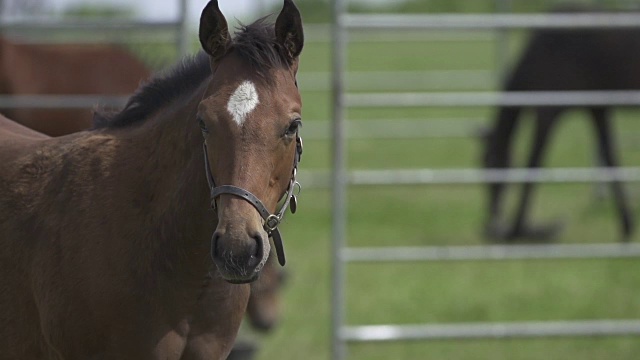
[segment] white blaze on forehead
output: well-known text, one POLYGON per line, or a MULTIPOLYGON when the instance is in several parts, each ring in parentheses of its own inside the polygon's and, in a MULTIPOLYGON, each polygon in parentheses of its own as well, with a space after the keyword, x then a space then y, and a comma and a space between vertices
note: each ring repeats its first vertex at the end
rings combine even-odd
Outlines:
POLYGON ((252 112, 256 108, 259 103, 258 93, 254 84, 250 81, 243 81, 234 92, 231 96, 228 102, 227 107, 228 112, 230 113, 235 123, 241 126, 244 122, 248 114, 252 112))

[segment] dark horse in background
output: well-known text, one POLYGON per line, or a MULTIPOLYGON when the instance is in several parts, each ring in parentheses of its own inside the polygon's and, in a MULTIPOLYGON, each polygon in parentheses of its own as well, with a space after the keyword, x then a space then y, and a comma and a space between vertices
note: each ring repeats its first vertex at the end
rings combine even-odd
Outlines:
MULTIPOLYGON (((151 73, 146 65, 123 47, 110 44, 34 44, 14 42, 5 37, 0 37, 0 95, 118 95, 125 96, 134 92, 139 86, 141 81, 149 78, 151 73)), ((92 121, 92 109, 57 109, 14 108, 10 109, 0 109, 1 113, 26 126, 51 136, 60 136, 91 127, 92 121)))
POLYGON ((200 18, 199 38, 205 52, 183 63, 166 76, 155 79, 137 91, 121 112, 97 116, 97 128, 52 139, 0 116, 0 357, 11 359, 225 359, 231 348, 247 306, 251 282, 259 276, 271 250, 271 237, 280 263, 285 261, 278 225, 289 203, 294 204, 293 193, 296 169, 302 148, 298 130, 301 123, 301 99, 295 80, 303 44, 302 17, 291 0, 286 0, 274 26, 260 20, 239 30, 232 39, 216 1, 209 1, 200 18))
MULTIPOLYGON (((512 70, 504 87, 504 91, 546 91, 629 90, 640 89, 640 30, 628 29, 610 29, 586 30, 554 29, 535 31, 530 41, 519 61, 512 70)), ((529 223, 527 213, 534 183, 524 183, 516 214, 510 225, 505 225, 501 220, 505 183, 489 184, 489 215, 485 230, 486 235, 491 238, 513 241, 518 239, 545 240, 554 236, 560 228, 559 224, 535 226, 529 223)), ((484 161, 485 168, 507 169, 511 164, 512 144, 523 107, 506 106, 499 109, 493 126, 487 134, 484 161)), ((539 168, 553 128, 563 112, 571 107, 565 106, 534 107, 536 117, 533 144, 526 167, 539 168)), ((586 110, 590 114, 598 145, 600 157, 606 167, 617 167, 619 163, 610 116, 611 108, 606 106, 587 106, 586 110)), ((613 180, 611 187, 620 220, 620 227, 623 239, 628 240, 634 229, 634 221, 621 183, 613 180)))

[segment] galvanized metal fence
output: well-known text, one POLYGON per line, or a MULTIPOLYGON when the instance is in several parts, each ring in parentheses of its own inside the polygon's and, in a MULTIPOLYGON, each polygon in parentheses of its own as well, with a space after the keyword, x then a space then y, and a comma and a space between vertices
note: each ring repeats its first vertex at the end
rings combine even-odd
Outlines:
MULTIPOLYGON (((138 35, 153 33, 155 38, 160 32, 168 32, 174 42, 178 56, 189 54, 189 46, 187 10, 189 0, 176 0, 178 4, 178 13, 176 19, 165 21, 79 20, 62 22, 58 21, 38 19, 38 21, 28 20, 20 20, 0 19, 0 32, 4 35, 19 36, 22 42, 32 38, 37 38, 39 43, 56 41, 56 37, 52 37, 51 33, 59 33, 74 34, 74 38, 80 37, 84 42, 88 41, 93 42, 100 41, 117 42, 126 38, 127 42, 135 40, 138 35)), ((74 108, 89 109, 97 104, 120 107, 126 103, 127 97, 104 94, 100 95, 0 95, 0 108, 74 108)), ((61 41, 68 41, 64 35, 61 41)), ((149 36, 144 41, 150 41, 149 36)))
POLYGON ((640 335, 640 319, 503 323, 345 326, 345 267, 350 262, 501 260, 516 259, 574 259, 640 257, 640 244, 470 246, 366 248, 351 248, 346 246, 348 186, 427 184, 484 184, 492 182, 606 182, 611 180, 640 181, 640 168, 596 168, 487 170, 469 169, 369 170, 349 171, 346 160, 347 146, 347 132, 346 109, 354 107, 457 106, 519 105, 526 106, 581 105, 640 105, 640 91, 601 92, 525 93, 488 93, 484 92, 446 93, 347 93, 347 66, 346 53, 349 31, 356 30, 378 31, 382 29, 493 30, 551 28, 617 28, 640 27, 640 15, 635 13, 526 14, 422 15, 365 15, 349 14, 346 10, 346 0, 334 0, 332 4, 333 23, 332 34, 333 65, 332 80, 333 122, 332 131, 333 167, 330 179, 315 174, 307 179, 319 186, 331 185, 332 189, 332 267, 332 359, 345 359, 347 342, 359 342, 432 339, 507 338, 554 336, 595 336, 640 335))

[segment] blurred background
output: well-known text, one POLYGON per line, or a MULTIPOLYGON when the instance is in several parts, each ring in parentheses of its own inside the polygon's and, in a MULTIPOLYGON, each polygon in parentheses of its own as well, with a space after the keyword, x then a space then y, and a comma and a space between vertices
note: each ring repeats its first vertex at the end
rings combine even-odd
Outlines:
MULTIPOLYGON (((550 236, 508 236, 508 220, 497 221, 507 227, 507 235, 490 227, 487 185, 472 181, 468 184, 426 184, 421 180, 409 180, 404 186, 393 183, 400 170, 482 170, 498 109, 491 101, 461 105, 456 99, 500 93, 531 40, 531 29, 370 29, 349 31, 345 45, 344 92, 356 105, 344 110, 347 149, 344 158, 349 171, 360 171, 361 178, 345 192, 346 218, 345 247, 465 247, 508 246, 606 244, 613 255, 634 255, 637 247, 616 247, 624 239, 634 244, 640 240, 635 231, 623 236, 619 213, 608 186, 584 181, 537 185, 529 204, 528 218, 532 224, 554 224, 550 236), (422 105, 419 99, 428 99, 430 106, 422 105)), ((338 262, 344 271, 338 283, 332 283, 332 208, 330 180, 332 152, 331 120, 334 116, 331 87, 331 0, 296 0, 305 21, 305 43, 298 80, 302 91, 305 150, 301 165, 301 190, 298 214, 287 216, 282 230, 287 251, 287 282, 279 292, 281 312, 278 324, 265 334, 245 324, 238 339, 257 348, 255 359, 326 359, 339 356, 332 352, 332 296, 337 290, 344 315, 339 325, 424 324, 510 323, 640 319, 640 262, 632 257, 611 258, 598 255, 583 259, 487 260, 485 255, 469 261, 338 262)), ((165 69, 184 55, 198 52, 197 21, 206 1, 38 0, 0 0, 2 38, 21 44, 118 44, 153 71, 165 69), (111 26, 107 24, 133 24, 137 26, 111 26), (92 28, 90 23, 108 26, 92 28)), ((351 359, 636 359, 640 351, 637 334, 614 336, 542 336, 504 339, 482 336, 462 339, 438 338, 427 341, 349 342, 345 354, 351 359)), ((544 14, 565 2, 553 0, 356 0, 348 2, 348 14, 462 15, 467 14, 544 14)), ((585 106, 573 106, 560 114, 541 163, 547 168, 591 168, 601 163, 596 133, 585 106)), ((636 106, 610 106, 611 136, 620 165, 632 168, 640 164, 640 112, 636 106)), ((282 2, 275 0, 220 1, 225 17, 247 23, 278 10, 282 2)), ((535 149, 533 111, 523 111, 521 125, 512 135, 511 166, 526 167, 531 147, 535 149)), ((586 0, 571 2, 586 11, 615 11, 621 14, 635 14, 639 0, 586 0)), ((632 181, 622 184, 631 222, 637 220, 640 187, 632 181)), ((511 185, 505 198, 501 217, 511 219, 519 206, 519 185, 511 185)), ((598 63, 606 71, 629 68, 617 63, 598 63)), ((103 92, 97 102, 122 101, 103 92)), ((630 94, 623 104, 640 103, 638 95, 630 94)), ((640 333, 638 322, 631 322, 627 332, 640 333)), ((586 58, 570 54, 578 67, 586 58)), ((625 83, 620 90, 640 89, 640 81, 637 87, 625 83)), ((431 175, 409 172, 409 178, 431 175)), ((545 71, 532 77, 545 79, 545 71)), ((452 176, 453 183, 467 178, 452 176)))

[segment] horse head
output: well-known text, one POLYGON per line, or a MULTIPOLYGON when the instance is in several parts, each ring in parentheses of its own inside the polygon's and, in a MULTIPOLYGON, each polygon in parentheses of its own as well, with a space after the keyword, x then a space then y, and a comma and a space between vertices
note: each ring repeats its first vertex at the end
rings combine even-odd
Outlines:
POLYGON ((216 209, 218 224, 211 241, 211 255, 222 277, 229 282, 242 283, 254 281, 267 260, 271 247, 269 239, 273 237, 280 263, 284 264, 284 256, 277 227, 288 204, 295 211, 295 197, 293 193, 297 163, 302 149, 299 133, 301 122, 301 99, 296 81, 299 55, 303 46, 303 32, 300 14, 291 0, 286 1, 273 27, 260 20, 246 27, 232 40, 226 22, 216 1, 210 1, 203 11, 200 22, 199 37, 204 51, 209 55, 212 74, 211 82, 198 107, 198 118, 205 142, 204 151, 207 174, 211 190, 212 206, 216 209))

